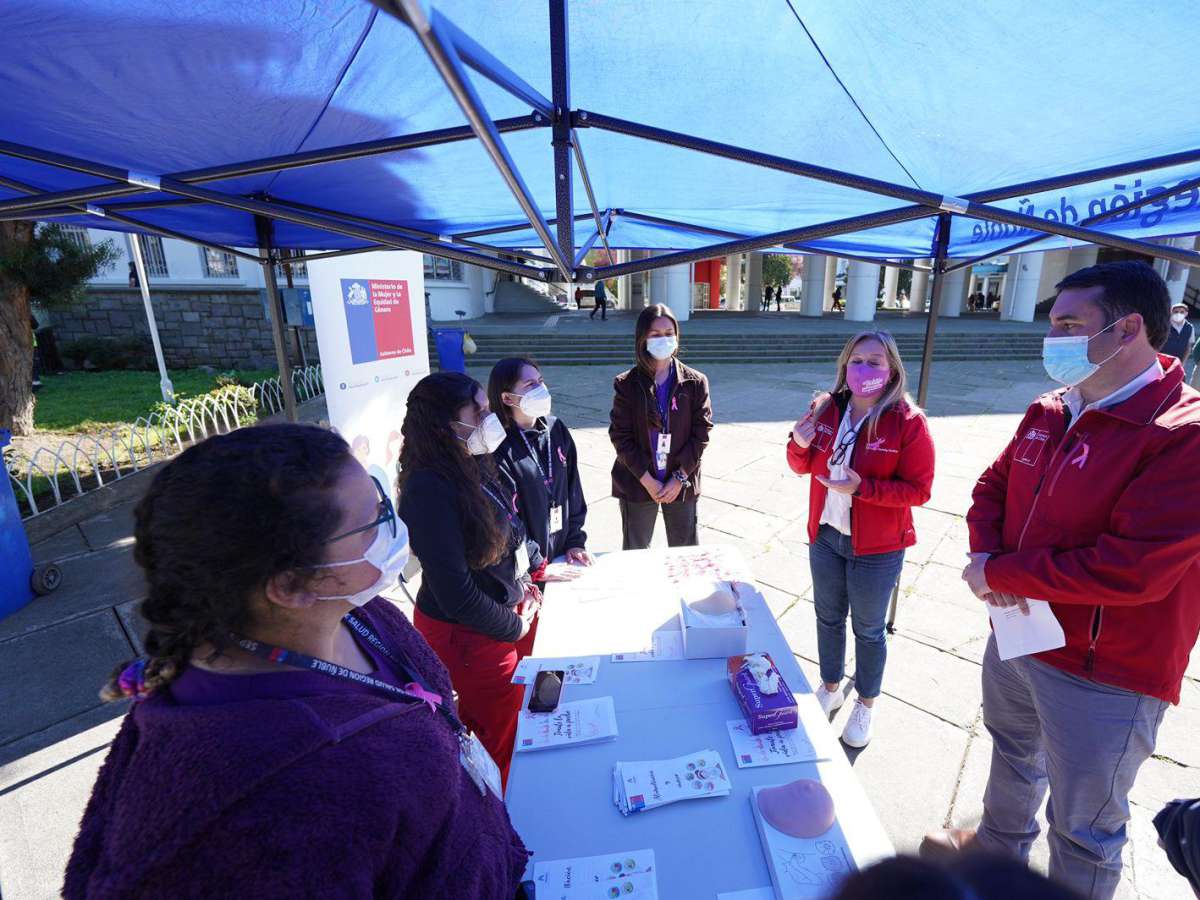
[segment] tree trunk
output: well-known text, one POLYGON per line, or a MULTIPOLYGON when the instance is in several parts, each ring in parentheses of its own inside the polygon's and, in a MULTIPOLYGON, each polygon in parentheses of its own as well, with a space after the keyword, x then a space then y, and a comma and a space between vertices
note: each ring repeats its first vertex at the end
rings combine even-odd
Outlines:
MULTIPOLYGON (((15 435, 28 435, 34 432, 34 400, 32 391, 33 351, 30 301, 28 288, 9 278, 0 270, 0 429, 11 429, 15 435)), ((0 256, 5 256, 12 252, 14 245, 31 243, 33 232, 33 222, 0 222, 0 256)))

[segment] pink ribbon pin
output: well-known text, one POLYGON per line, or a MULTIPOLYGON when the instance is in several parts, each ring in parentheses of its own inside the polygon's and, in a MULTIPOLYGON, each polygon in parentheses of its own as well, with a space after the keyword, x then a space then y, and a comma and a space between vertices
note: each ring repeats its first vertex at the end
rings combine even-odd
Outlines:
POLYGON ((677 397, 672 397, 671 403, 671 407, 672 411, 678 411, 677 402, 677 397))
POLYGON ((1086 443, 1082 443, 1079 454, 1069 463, 1082 470, 1089 456, 1090 450, 1090 446, 1086 443))
POLYGON ((412 682, 405 685, 404 690, 409 694, 418 698, 429 706, 430 712, 436 712, 438 707, 442 700, 441 696, 426 690, 416 683, 412 682))
POLYGON ((557 451, 561 464, 566 465, 567 461, 563 448, 559 447, 557 451))

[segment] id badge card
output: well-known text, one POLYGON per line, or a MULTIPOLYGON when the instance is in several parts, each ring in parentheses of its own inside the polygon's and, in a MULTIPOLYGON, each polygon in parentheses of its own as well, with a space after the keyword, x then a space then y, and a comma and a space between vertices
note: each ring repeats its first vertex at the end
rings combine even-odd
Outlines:
POLYGON ((549 533, 552 535, 561 531, 563 527, 563 508, 559 505, 555 505, 550 508, 549 515, 549 533))
POLYGON ((518 544, 515 552, 516 574, 518 578, 528 573, 530 566, 530 559, 527 544, 523 541, 518 544))
POLYGON ((667 465, 667 461, 671 446, 671 437, 669 433, 664 433, 658 435, 656 454, 656 469, 661 472, 665 472, 667 465))
POLYGON ((474 733, 470 733, 460 741, 460 762, 483 796, 488 789, 499 799, 503 800, 503 792, 501 774, 493 759, 474 733))

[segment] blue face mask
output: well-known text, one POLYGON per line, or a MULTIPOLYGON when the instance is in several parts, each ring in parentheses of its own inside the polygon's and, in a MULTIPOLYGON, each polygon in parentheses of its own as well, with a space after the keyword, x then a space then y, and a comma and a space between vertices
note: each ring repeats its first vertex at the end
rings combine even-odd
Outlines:
POLYGON ((1091 376, 1104 364, 1117 355, 1124 346, 1119 346, 1110 356, 1098 363, 1091 362, 1088 355, 1088 347, 1091 340, 1107 331, 1122 321, 1124 317, 1115 321, 1093 336, 1046 337, 1043 343, 1043 362, 1046 373, 1051 379, 1070 387, 1076 386, 1091 376))

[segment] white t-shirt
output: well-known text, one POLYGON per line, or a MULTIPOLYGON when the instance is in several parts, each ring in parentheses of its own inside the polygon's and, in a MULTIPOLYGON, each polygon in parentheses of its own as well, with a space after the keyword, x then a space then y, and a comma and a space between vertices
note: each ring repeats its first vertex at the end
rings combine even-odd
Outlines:
MULTIPOLYGON (((864 416, 855 427, 851 423, 851 412, 849 407, 843 415, 833 443, 833 454, 830 459, 829 472, 829 480, 836 481, 844 479, 851 462, 858 432, 866 422, 868 417, 864 416), (841 463, 836 465, 831 461, 845 441, 845 448, 841 463)), ((852 495, 832 490, 828 490, 820 519, 822 525, 828 524, 847 536, 851 535, 851 515, 852 495)))

